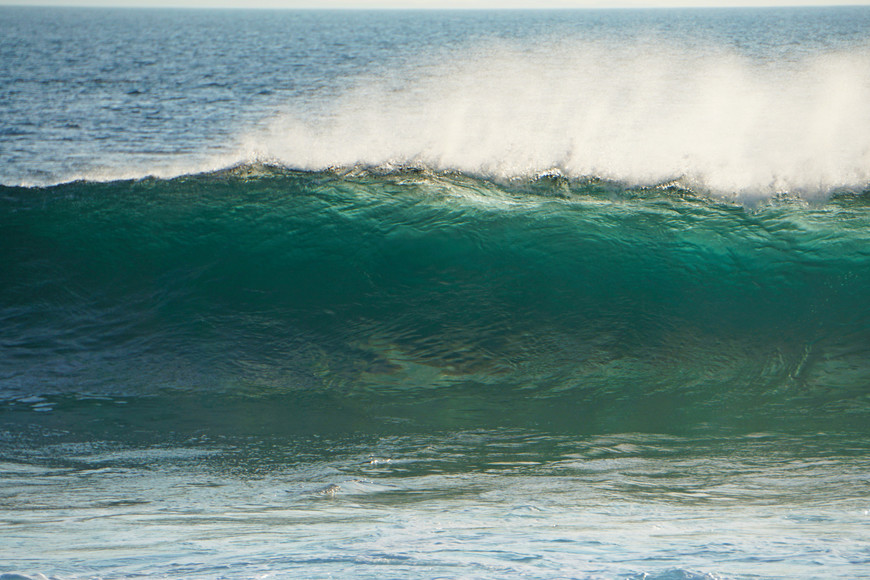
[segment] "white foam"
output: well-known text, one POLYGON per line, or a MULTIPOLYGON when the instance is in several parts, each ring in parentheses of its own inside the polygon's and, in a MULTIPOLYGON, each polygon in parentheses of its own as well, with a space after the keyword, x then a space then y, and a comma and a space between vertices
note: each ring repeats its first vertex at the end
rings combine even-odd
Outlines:
POLYGON ((764 62, 725 51, 674 48, 657 42, 636 42, 619 45, 589 42, 546 42, 532 48, 501 43, 484 46, 463 59, 402 71, 401 75, 366 81, 342 96, 324 115, 293 107, 244 137, 241 158, 277 160, 293 167, 313 169, 360 164, 417 164, 495 176, 529 174, 556 168, 569 176, 594 176, 634 183, 650 184, 680 178, 702 189, 760 197, 787 190, 809 196, 842 187, 864 187, 870 180, 870 50, 821 54, 784 62, 764 62))

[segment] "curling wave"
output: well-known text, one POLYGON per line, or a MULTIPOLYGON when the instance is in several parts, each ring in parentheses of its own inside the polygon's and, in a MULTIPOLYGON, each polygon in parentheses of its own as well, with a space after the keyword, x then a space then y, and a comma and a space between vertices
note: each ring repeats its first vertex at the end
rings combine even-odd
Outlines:
POLYGON ((866 194, 845 193, 817 206, 783 196, 752 209, 698 195, 675 185, 638 189, 600 180, 574 180, 555 175, 499 183, 463 174, 414 170, 309 172, 262 166, 241 166, 227 171, 176 178, 100 183, 78 182, 42 189, 0 189, 0 242, 1 392, 6 399, 77 394, 140 396, 179 391, 221 396, 325 394, 421 421, 460 421, 461 412, 432 415, 433 407, 477 409, 463 420, 478 421, 481 407, 490 421, 552 423, 602 429, 673 428, 712 423, 763 425, 792 420, 802 429, 830 425, 867 428, 870 348, 870 253, 870 206, 866 194))

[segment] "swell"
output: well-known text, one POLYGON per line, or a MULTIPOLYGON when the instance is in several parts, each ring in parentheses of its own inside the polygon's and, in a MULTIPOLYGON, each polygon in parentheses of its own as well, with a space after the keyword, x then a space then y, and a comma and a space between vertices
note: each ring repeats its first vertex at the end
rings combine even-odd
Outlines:
POLYGON ((345 424, 363 407, 367 417, 389 417, 431 424, 523 423, 666 430, 714 423, 759 428, 775 425, 867 429, 870 372, 870 267, 870 208, 866 194, 844 194, 817 206, 782 197, 754 209, 698 196, 676 185, 630 189, 615 183, 548 176, 500 183, 461 174, 420 171, 302 172, 273 167, 243 166, 226 171, 178 178, 100 183, 77 182, 43 189, 3 188, 0 216, 0 322, 3 326, 0 393, 9 402, 37 394, 59 401, 86 395, 121 397, 161 396, 182 406, 209 400, 229 414, 240 399, 262 413, 273 405, 299 417, 316 409, 345 424))

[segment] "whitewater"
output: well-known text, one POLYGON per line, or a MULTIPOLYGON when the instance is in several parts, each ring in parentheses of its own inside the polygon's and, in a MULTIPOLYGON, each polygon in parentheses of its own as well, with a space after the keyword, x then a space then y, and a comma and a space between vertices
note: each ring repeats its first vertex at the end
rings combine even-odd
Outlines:
POLYGON ((862 187, 870 181, 870 138, 866 133, 870 95, 870 51, 809 55, 786 63, 753 62, 751 57, 723 49, 704 52, 651 40, 617 44, 562 41, 518 47, 502 42, 475 49, 464 59, 424 71, 400 71, 399 76, 413 78, 398 87, 387 81, 367 83, 342 96, 335 108, 316 120, 285 113, 270 121, 264 132, 248 138, 243 146, 252 156, 310 169, 356 165, 418 165, 507 178, 555 170, 567 176, 591 176, 637 184, 654 184, 680 179, 695 189, 751 198, 789 192, 815 197, 843 187, 862 187))
POLYGON ((0 12, 0 580, 100 578, 558 578, 655 580, 850 579, 870 577, 870 430, 870 8, 538 11, 209 11, 1 7, 0 12))

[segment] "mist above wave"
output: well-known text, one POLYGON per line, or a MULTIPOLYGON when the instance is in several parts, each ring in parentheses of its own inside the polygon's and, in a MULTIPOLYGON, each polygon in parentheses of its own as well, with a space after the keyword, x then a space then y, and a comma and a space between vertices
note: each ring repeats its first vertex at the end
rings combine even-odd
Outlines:
POLYGON ((625 43, 553 41, 530 46, 499 42, 488 43, 462 59, 410 67, 392 75, 367 79, 319 111, 294 109, 293 105, 244 138, 240 157, 272 160, 303 169, 356 165, 412 164, 493 176, 514 176, 555 169, 571 176, 593 176, 636 184, 648 184, 681 178, 700 190, 758 198, 785 191, 811 197, 839 188, 864 187, 870 179, 870 51, 863 49, 811 55, 786 60, 764 60, 713 48, 689 48, 651 41, 625 43))

